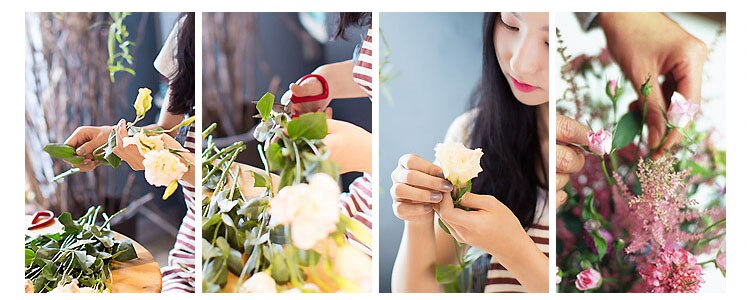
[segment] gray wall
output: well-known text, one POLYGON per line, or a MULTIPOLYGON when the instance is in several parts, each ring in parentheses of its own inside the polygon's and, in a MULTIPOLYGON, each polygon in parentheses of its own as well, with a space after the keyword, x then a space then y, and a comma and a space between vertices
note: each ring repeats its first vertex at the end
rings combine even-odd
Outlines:
MULTIPOLYGON (((380 190, 379 194, 380 214, 380 292, 391 292, 391 273, 403 230, 403 222, 394 216, 391 209, 392 200, 389 194, 391 183, 390 174, 402 154, 414 153, 430 160, 434 159, 433 147, 436 143, 442 142, 446 131, 453 120, 468 109, 470 95, 479 80, 481 69, 481 47, 482 13, 380 13, 380 27, 391 48, 390 61, 398 75, 385 85, 392 95, 392 99, 388 100, 383 92, 380 96, 380 190)), ((380 54, 386 53, 381 38, 380 54)))

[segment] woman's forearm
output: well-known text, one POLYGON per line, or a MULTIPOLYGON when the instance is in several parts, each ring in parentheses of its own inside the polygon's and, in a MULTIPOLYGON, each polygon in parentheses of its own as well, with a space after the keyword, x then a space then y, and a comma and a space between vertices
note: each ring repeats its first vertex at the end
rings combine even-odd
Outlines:
POLYGON ((522 234, 516 242, 506 243, 503 246, 502 255, 498 254, 498 251, 489 251, 508 271, 512 273, 521 284, 528 292, 541 293, 546 293, 549 289, 549 271, 548 267, 549 259, 536 245, 528 235, 522 234))
POLYGON ((433 226, 433 222, 416 222, 406 221, 401 243, 394 266, 392 277, 392 288, 394 292, 440 292, 441 289, 435 277, 436 254, 435 249, 436 245, 433 226))
POLYGON ((313 73, 323 76, 328 82, 330 95, 332 99, 368 97, 368 96, 362 89, 353 79, 353 72, 354 64, 352 60, 351 60, 323 65, 317 68, 313 73))

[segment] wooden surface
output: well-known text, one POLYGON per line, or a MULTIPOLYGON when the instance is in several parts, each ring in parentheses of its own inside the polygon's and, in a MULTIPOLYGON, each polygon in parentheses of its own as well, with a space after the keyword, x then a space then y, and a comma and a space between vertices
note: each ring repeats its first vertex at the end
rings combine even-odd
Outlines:
MULTIPOLYGON (((112 262, 112 284, 108 284, 112 293, 157 293, 161 292, 162 282, 160 267, 148 250, 135 241, 125 236, 115 232, 115 240, 131 240, 139 258, 126 262, 112 262)), ((25 231, 29 235, 37 235, 57 232, 62 229, 62 225, 57 222, 47 227, 31 231, 25 231)), ((31 223, 31 216, 26 215, 26 227, 31 223)))

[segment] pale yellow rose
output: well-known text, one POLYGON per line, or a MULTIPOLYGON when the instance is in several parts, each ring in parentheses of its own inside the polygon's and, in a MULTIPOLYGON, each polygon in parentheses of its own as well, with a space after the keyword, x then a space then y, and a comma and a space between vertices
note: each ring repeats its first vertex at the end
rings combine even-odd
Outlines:
POLYGON ((272 199, 270 205, 271 223, 272 227, 279 224, 290 225, 293 245, 301 249, 310 249, 319 241, 325 239, 328 235, 336 230, 336 225, 339 220, 338 198, 341 191, 337 182, 328 175, 323 173, 319 173, 312 176, 309 182, 285 187, 272 199))
POLYGON ((276 283, 272 277, 268 274, 264 272, 260 272, 252 275, 249 279, 244 282, 240 288, 239 292, 244 293, 277 293, 276 283))
POLYGON ((141 155, 145 156, 146 153, 150 151, 159 151, 164 149, 164 142, 161 135, 162 134, 151 136, 146 135, 143 131, 137 133, 131 137, 127 137, 123 138, 123 142, 125 147, 129 145, 136 145, 141 155))
POLYGON ((334 259, 334 267, 337 274, 356 284, 359 289, 357 292, 369 292, 371 289, 371 258, 366 254, 360 250, 353 247, 347 243, 343 247, 339 248, 334 259))
POLYGON ((140 88, 136 99, 134 105, 136 112, 136 116, 144 116, 151 107, 152 101, 151 90, 147 88, 140 88))
POLYGON ((180 179, 189 168, 174 154, 165 149, 157 151, 149 151, 144 156, 143 164, 145 172, 145 177, 148 183, 155 186, 167 186, 172 182, 180 179))
POLYGON ((446 178, 453 184, 458 186, 462 186, 472 179, 478 176, 482 169, 480 165, 480 161, 483 154, 482 149, 478 148, 473 150, 466 148, 463 144, 452 142, 450 143, 440 143, 435 146, 435 156, 439 166, 441 167, 446 178))

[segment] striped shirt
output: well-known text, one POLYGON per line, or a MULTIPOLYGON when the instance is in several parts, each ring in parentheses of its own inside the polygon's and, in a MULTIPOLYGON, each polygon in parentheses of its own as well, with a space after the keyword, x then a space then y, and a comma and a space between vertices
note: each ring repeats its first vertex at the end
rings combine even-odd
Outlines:
POLYGON ((360 85, 363 90, 367 93, 368 97, 372 98, 372 60, 373 62, 372 53, 372 36, 371 34, 372 30, 371 28, 367 30, 367 35, 362 40, 357 52, 355 53, 354 58, 353 78, 354 82, 360 85))
MULTIPOLYGON (((195 217, 195 187, 188 182, 180 180, 187 210, 186 215, 183 219, 177 235, 175 243, 168 255, 168 265, 162 268, 162 292, 178 292, 195 293, 195 230, 196 226, 195 217)), ((168 78, 177 71, 177 63, 175 57, 177 49, 177 32, 185 18, 181 18, 175 25, 168 36, 160 52, 154 62, 154 67, 164 76, 168 78)), ((195 153, 195 129, 194 124, 188 127, 184 148, 192 153, 195 153)))
MULTIPOLYGON (((474 274, 482 280, 475 280, 475 282, 483 282, 484 286, 477 289, 488 293, 493 292, 526 292, 525 288, 521 285, 514 275, 510 272, 494 257, 484 257, 489 260, 487 267, 478 269, 482 271, 487 270, 486 274, 474 274)), ((537 208, 535 214, 535 218, 536 222, 526 231, 539 249, 547 256, 549 256, 549 228, 547 200, 547 192, 539 188, 537 200, 537 208)), ((468 147, 471 128, 477 111, 473 110, 459 116, 450 126, 445 138, 445 142, 456 142, 464 144, 468 147)))

